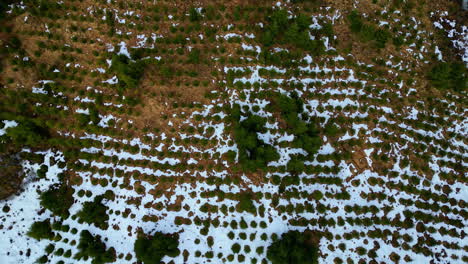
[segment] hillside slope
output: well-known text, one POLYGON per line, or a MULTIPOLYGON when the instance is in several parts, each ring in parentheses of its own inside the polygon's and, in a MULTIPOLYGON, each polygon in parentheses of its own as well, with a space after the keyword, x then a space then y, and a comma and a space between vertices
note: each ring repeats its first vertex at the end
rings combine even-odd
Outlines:
POLYGON ((467 221, 467 89, 468 41, 467 14, 453 1, 368 0, 354 1, 153 1, 29 0, 6 5, 0 20, 0 165, 0 199, 0 263, 136 263, 148 253, 144 239, 162 240, 167 248, 145 259, 162 258, 163 263, 276 263, 271 244, 293 229, 312 236, 304 245, 317 250, 318 263, 467 263, 467 221))

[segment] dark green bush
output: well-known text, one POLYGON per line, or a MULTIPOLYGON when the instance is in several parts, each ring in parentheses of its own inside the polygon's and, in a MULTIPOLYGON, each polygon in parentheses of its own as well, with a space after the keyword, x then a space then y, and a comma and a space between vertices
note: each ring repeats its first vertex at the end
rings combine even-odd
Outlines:
POLYGON ((274 100, 274 107, 280 112, 282 117, 285 121, 287 125, 286 129, 289 133, 294 134, 295 138, 293 144, 297 147, 302 148, 308 152, 309 156, 316 153, 320 147, 322 143, 321 139, 319 135, 319 132, 314 123, 308 123, 302 120, 299 116, 303 111, 303 104, 301 100, 296 93, 292 93, 291 97, 281 94, 277 94, 274 100))
POLYGON ((137 87, 142 76, 144 72, 145 61, 141 60, 137 61, 133 61, 124 55, 114 55, 112 58, 112 63, 111 70, 113 70, 119 79, 119 83, 118 87, 119 91, 123 91, 126 89, 132 89, 137 87))
POLYGON ((5 136, 11 140, 13 144, 20 145, 25 146, 23 145, 30 146, 36 146, 42 143, 43 144, 50 136, 48 129, 42 124, 38 124, 38 122, 42 122, 38 119, 36 120, 32 120, 25 118, 18 118, 17 122, 20 123, 15 127, 10 127, 6 130, 7 132, 5 136))
POLYGON ((197 9, 192 7, 191 9, 190 7, 189 14, 189 19, 191 22, 195 22, 200 21, 202 17, 198 11, 197 10, 197 9))
POLYGON ((145 264, 159 264, 164 256, 176 257, 180 252, 178 249, 178 235, 172 235, 156 232, 153 236, 149 237, 143 235, 138 237, 134 245, 134 249, 137 260, 145 264))
POLYGON ((103 196, 96 196, 93 202, 85 202, 81 211, 77 213, 77 216, 83 221, 90 224, 94 224, 97 227, 103 229, 107 228, 107 222, 109 218, 106 212, 108 207, 102 204, 103 196))
MULTIPOLYGON (((316 56, 324 52, 324 45, 317 35, 315 40, 310 39, 309 32, 310 19, 306 15, 300 14, 292 18, 288 18, 288 12, 284 9, 279 9, 273 11, 266 19, 267 22, 263 29, 259 39, 260 43, 267 47, 277 44, 281 44, 292 45, 296 47, 310 52, 316 56)), ((330 29, 326 28, 328 34, 330 29)))
POLYGON ((267 256, 268 260, 270 260, 272 264, 318 264, 318 247, 310 242, 310 237, 305 233, 301 233, 297 231, 290 231, 287 233, 283 234, 281 238, 270 245, 267 250, 267 256))
MULTIPOLYGON (((391 33, 387 30, 379 28, 372 24, 365 23, 362 16, 354 9, 348 16, 349 23, 349 27, 351 32, 355 33, 363 40, 367 42, 373 41, 375 46, 378 48, 384 48, 386 44, 391 37, 391 33)), ((401 44, 398 41, 397 44, 401 44)))
POLYGON ((200 50, 198 49, 193 48, 188 55, 188 63, 198 64, 200 60, 200 50))
POLYGON ((105 243, 102 242, 99 235, 94 237, 88 230, 83 230, 80 234, 80 238, 78 246, 79 251, 74 257, 75 259, 80 260, 83 258, 89 257, 93 258, 91 264, 101 264, 105 263, 114 262, 116 258, 115 254, 115 250, 112 248, 107 250, 105 243))
POLYGON ((29 236, 33 238, 38 240, 45 239, 52 239, 54 235, 53 231, 52 233, 52 228, 50 223, 48 219, 43 221, 35 222, 31 225, 30 229, 27 234, 29 236))
POLYGON ((258 139, 257 133, 262 133, 266 131, 265 125, 266 119, 256 115, 248 115, 246 119, 240 121, 240 106, 236 105, 231 112, 234 123, 234 138, 238 146, 239 152, 239 162, 241 165, 243 170, 252 172, 261 168, 265 168, 270 161, 278 160, 279 156, 274 147, 266 144, 262 141, 258 139))
POLYGON ((37 174, 38 178, 45 178, 46 176, 47 171, 48 173, 48 166, 46 165, 41 165, 41 167, 37 170, 37 174))
POLYGON ((51 186, 48 190, 42 193, 40 197, 41 201, 41 205, 45 208, 49 209, 51 211, 56 215, 60 216, 64 218, 68 217, 69 213, 68 209, 72 206, 74 201, 73 198, 74 189, 64 184, 58 185, 60 184, 56 184, 51 186))
POLYGON ((441 62, 435 65, 434 65, 430 72, 429 71, 428 77, 431 82, 436 88, 443 89, 450 89, 461 92, 465 90, 467 86, 468 78, 467 70, 463 64, 459 62, 441 62))
POLYGON ((256 212, 256 208, 254 204, 253 203, 254 196, 252 193, 248 192, 241 192, 239 195, 239 211, 241 212, 245 212, 243 211, 249 212, 253 214, 256 212))

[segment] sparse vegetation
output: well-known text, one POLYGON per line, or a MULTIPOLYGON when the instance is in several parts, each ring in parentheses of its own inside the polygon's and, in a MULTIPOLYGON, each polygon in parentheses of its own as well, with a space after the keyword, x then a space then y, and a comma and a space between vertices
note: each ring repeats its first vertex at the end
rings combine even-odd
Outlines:
POLYGON ((363 40, 367 42, 372 41, 377 48, 384 48, 389 39, 390 39, 391 35, 386 29, 379 28, 368 22, 365 22, 363 18, 357 10, 352 10, 348 17, 350 23, 349 27, 351 32, 355 33, 363 40))
POLYGON ((457 1, 316 1, 197 2, 161 1, 73 1, 27 0, 0 2, 0 200, 0 259, 8 263, 161 263, 294 263, 309 263, 436 262, 449 263, 468 262, 464 246, 465 210, 466 118, 465 99, 467 76, 463 16, 457 1), (316 226, 320 234, 306 230, 316 226))

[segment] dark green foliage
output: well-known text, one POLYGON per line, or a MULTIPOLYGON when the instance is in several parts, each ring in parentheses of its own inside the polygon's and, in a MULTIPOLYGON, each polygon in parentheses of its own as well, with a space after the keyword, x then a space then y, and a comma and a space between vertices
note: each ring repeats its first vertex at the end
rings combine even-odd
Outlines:
POLYGON ((103 196, 96 196, 93 202, 85 202, 81 211, 77 213, 77 216, 83 221, 90 224, 94 224, 97 227, 104 229, 107 227, 107 222, 109 218, 106 212, 108 208, 103 203, 102 205, 103 196))
POLYGON ((167 66, 162 65, 159 69, 159 71, 160 75, 164 78, 172 78, 174 74, 174 69, 172 67, 168 66, 167 66))
POLYGON ((3 0, 1 1, 0 2, 0 21, 5 17, 6 17, 5 13, 8 9, 8 6, 12 4, 22 2, 18 0, 3 0))
MULTIPOLYGON (((367 42, 373 41, 375 46, 378 48, 384 48, 389 39, 391 39, 391 34, 387 30, 379 28, 374 25, 363 22, 363 17, 354 9, 348 16, 349 23, 349 27, 352 32, 357 34, 363 40, 367 42)), ((394 43, 401 45, 400 41, 398 40, 394 43)))
POLYGON ((232 252, 237 254, 238 253, 240 252, 241 246, 237 243, 235 243, 231 248, 232 252))
POLYGON ((267 18, 267 23, 262 31, 262 33, 259 40, 263 45, 268 47, 275 44, 279 44, 292 45, 296 47, 310 52, 315 55, 323 54, 324 48, 323 42, 322 42, 317 35, 315 40, 311 40, 309 36, 309 32, 310 18, 305 15, 300 14, 293 18, 288 18, 288 14, 286 10, 283 9, 279 10, 274 10, 267 18))
POLYGON ((53 231, 52 233, 52 228, 50 223, 48 219, 43 221, 35 222, 31 225, 30 229, 27 234, 29 236, 33 238, 38 240, 45 239, 52 239, 54 235, 53 231))
POLYGON ((48 173, 48 166, 46 165, 41 165, 41 167, 37 170, 37 174, 38 178, 45 178, 46 176, 47 171, 48 173))
POLYGON ((90 121, 90 116, 86 114, 77 113, 76 117, 80 126, 82 127, 88 125, 90 121))
POLYGON ((290 98, 286 95, 278 94, 275 99, 275 105, 280 112, 282 117, 285 121, 287 126, 286 129, 289 133, 294 134, 295 137, 294 142, 295 147, 302 148, 307 151, 309 155, 315 154, 321 146, 322 142, 319 136, 319 131, 313 123, 307 123, 299 117, 299 114, 303 112, 303 104, 301 100, 296 93, 292 93, 290 98))
POLYGON ((94 236, 87 230, 83 230, 80 234, 80 240, 78 246, 79 251, 74 258, 80 261, 82 258, 89 257, 93 258, 91 264, 100 264, 105 263, 114 262, 116 258, 115 255, 115 251, 113 248, 106 250, 106 245, 101 241, 100 236, 94 236))
POLYGON ((140 79, 144 72, 145 61, 141 60, 134 62, 124 55, 114 55, 112 58, 112 63, 111 70, 113 70, 117 76, 119 80, 119 84, 118 88, 120 92, 124 91, 126 89, 132 89, 137 87, 140 79))
POLYGON ((47 0, 34 0, 32 4, 32 7, 30 11, 32 15, 43 17, 47 17, 50 18, 54 16, 53 12, 62 9, 62 6, 58 3, 53 1, 47 0))
POLYGON ((293 174, 297 174, 296 175, 301 172, 304 171, 305 166, 304 164, 304 160, 305 160, 303 156, 296 155, 289 157, 291 158, 289 162, 287 164, 287 170, 293 174))
POLYGON ((429 79, 434 86, 440 89, 450 89, 461 92, 465 90, 467 86, 468 78, 467 70, 463 64, 459 62, 440 62, 434 66, 429 73, 428 76, 429 79))
POLYGON ((44 125, 39 123, 41 121, 38 119, 34 120, 26 118, 18 117, 17 118, 18 125, 15 127, 9 127, 6 131, 8 132, 4 136, 9 138, 13 144, 24 146, 28 146, 33 147, 42 144, 47 143, 45 142, 50 136, 49 131, 44 125))
POLYGON ((361 32, 362 29, 364 24, 360 15, 356 10, 353 10, 348 16, 349 22, 350 20, 350 26, 349 24, 350 29, 353 33, 357 33, 361 32))
POLYGON ((284 51, 284 50, 277 52, 273 53, 267 50, 263 50, 260 55, 260 59, 262 59, 264 64, 269 64, 276 65, 287 68, 294 67, 296 67, 302 55, 300 52, 289 51, 284 51))
POLYGON ((99 113, 95 105, 91 105, 89 108, 89 117, 91 122, 95 125, 97 125, 100 121, 99 113))
POLYGON ((191 22, 195 22, 200 21, 202 17, 198 11, 197 10, 197 9, 192 7, 191 9, 190 7, 189 14, 189 19, 191 22))
POLYGON ((68 209, 72 206, 73 202, 73 197, 74 189, 64 184, 58 185, 60 184, 56 184, 51 186, 48 190, 42 193, 40 197, 41 201, 41 205, 51 211, 56 215, 60 216, 64 218, 68 217, 69 214, 68 209))
POLYGON ((318 263, 318 247, 308 242, 311 239, 306 235, 297 231, 290 231, 290 232, 283 234, 281 238, 270 245, 267 250, 267 256, 268 260, 270 260, 272 264, 314 264, 318 263))
POLYGON ((178 249, 178 244, 179 244, 177 235, 170 235, 158 232, 156 232, 152 237, 140 236, 136 241, 134 245, 134 249, 137 260, 142 262, 144 264, 159 264, 164 256, 176 257, 180 253, 178 249))
POLYGON ((325 133, 327 136, 328 137, 333 137, 337 135, 339 131, 339 129, 336 125, 332 124, 331 125, 330 123, 325 126, 325 133))
POLYGON ((48 258, 47 255, 44 255, 42 256, 36 260, 36 263, 43 264, 41 263, 46 263, 48 262, 48 258))
POLYGON ((248 192, 241 192, 239 196, 239 210, 240 212, 244 212, 245 211, 253 214, 256 212, 256 208, 253 203, 254 196, 252 193, 248 192))
POLYGON ((200 50, 195 48, 193 48, 190 52, 188 56, 188 63, 198 64, 200 60, 200 50))
POLYGON ((374 32, 374 34, 377 48, 384 48, 387 42, 391 37, 391 35, 387 30, 381 29, 379 29, 374 32))
POLYGON ((240 108, 237 104, 232 111, 232 118, 235 124, 234 129, 234 138, 238 146, 239 152, 239 162, 241 165, 243 170, 252 172, 260 168, 265 168, 270 161, 278 160, 279 155, 273 147, 264 143, 264 142, 258 139, 257 133, 262 133, 266 131, 265 127, 266 119, 256 115, 248 115, 246 119, 240 121, 240 108))

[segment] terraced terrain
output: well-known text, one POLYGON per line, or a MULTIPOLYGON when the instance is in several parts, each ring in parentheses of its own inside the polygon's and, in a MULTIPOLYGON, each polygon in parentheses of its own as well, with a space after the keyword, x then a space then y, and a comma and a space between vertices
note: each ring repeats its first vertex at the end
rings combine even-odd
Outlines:
POLYGON ((318 263, 468 263, 467 224, 467 96, 468 33, 466 15, 453 1, 294 1, 290 2, 250 1, 51 1, 28 0, 6 6, 1 22, 0 123, 2 193, 9 197, 0 202, 0 263, 138 263, 134 246, 137 238, 163 233, 177 238, 177 250, 162 257, 163 263, 274 263, 268 247, 292 229, 314 236, 307 244, 318 249, 318 263), (98 254, 86 252, 86 232, 104 243, 98 254))

